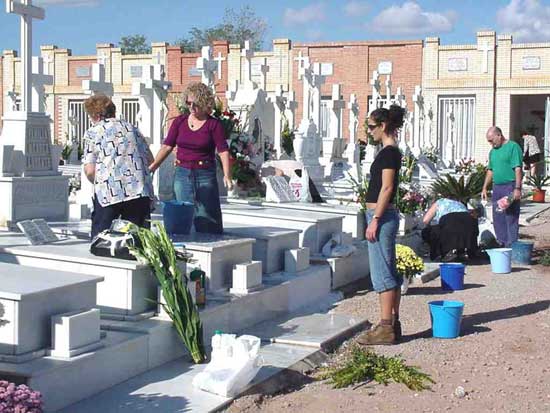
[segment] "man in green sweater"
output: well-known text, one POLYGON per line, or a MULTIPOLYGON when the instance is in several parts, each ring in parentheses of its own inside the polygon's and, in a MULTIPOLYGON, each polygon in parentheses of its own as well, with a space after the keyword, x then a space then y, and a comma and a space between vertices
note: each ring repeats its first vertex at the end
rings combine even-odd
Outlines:
POLYGON ((509 247, 518 239, 521 191, 522 179, 522 151, 520 146, 515 142, 508 140, 504 137, 500 128, 493 126, 487 130, 486 138, 492 148, 489 154, 489 163, 481 196, 483 201, 487 199, 487 189, 491 182, 493 182, 492 204, 493 206, 493 223, 497 239, 502 245, 509 247), (497 211, 497 201, 504 197, 508 197, 511 193, 514 200, 510 206, 503 211, 497 211))

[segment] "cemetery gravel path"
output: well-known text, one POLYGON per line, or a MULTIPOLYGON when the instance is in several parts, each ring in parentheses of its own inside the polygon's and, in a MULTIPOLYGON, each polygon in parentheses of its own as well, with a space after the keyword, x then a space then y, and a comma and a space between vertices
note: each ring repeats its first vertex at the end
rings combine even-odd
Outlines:
MULTIPOLYGON (((550 268, 539 265, 517 268, 510 275, 493 275, 485 260, 468 266, 465 281, 465 290, 447 294, 441 293, 439 278, 423 285, 412 285, 402 302, 401 317, 405 341, 395 346, 374 347, 377 353, 389 355, 401 354, 409 364, 415 365, 431 375, 436 382, 430 391, 418 392, 410 391, 404 385, 392 384, 387 386, 370 384, 359 387, 335 390, 326 382, 314 380, 315 372, 303 376, 300 384, 275 395, 250 395, 237 400, 226 410, 233 413, 274 412, 285 411, 323 413, 380 411, 391 412, 550 412, 550 268), (453 340, 440 340, 431 338, 430 321, 426 302, 438 299, 455 299, 465 302, 465 306, 461 337, 453 340), (460 385, 465 391, 464 397, 456 397, 455 392, 460 385)), ((369 320, 377 320, 377 297, 375 293, 359 290, 338 304, 334 311, 350 314, 367 314, 369 320)), ((547 211, 529 226, 521 229, 521 237, 535 239, 536 257, 544 250, 550 250, 550 212, 547 211)), ((331 362, 343 356, 353 339, 343 344, 331 357, 331 362)))

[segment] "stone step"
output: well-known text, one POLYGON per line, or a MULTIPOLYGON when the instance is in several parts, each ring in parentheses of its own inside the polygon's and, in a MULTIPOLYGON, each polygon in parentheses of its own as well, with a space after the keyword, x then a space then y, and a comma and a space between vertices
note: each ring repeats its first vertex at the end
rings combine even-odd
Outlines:
MULTIPOLYGON (((244 330, 242 334, 250 334, 258 336, 269 342, 262 345, 260 352, 263 365, 254 380, 240 394, 256 392, 271 394, 281 389, 288 383, 289 375, 296 371, 301 374, 326 360, 325 350, 335 347, 352 335, 366 326, 367 321, 340 314, 317 313, 309 314, 303 312, 291 317, 269 322, 244 330)), ((219 396, 193 388, 192 380, 206 365, 192 365, 184 358, 180 358, 131 379, 90 398, 70 406, 57 413, 90 413, 100 411, 104 413, 113 413, 121 411, 130 412, 156 411, 163 412, 185 411, 190 412, 215 412, 227 407, 233 399, 219 396)))

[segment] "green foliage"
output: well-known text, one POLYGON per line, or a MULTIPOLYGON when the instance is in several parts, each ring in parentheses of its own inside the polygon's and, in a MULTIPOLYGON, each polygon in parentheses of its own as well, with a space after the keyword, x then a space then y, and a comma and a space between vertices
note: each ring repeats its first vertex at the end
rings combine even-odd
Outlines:
POLYGON ((123 55, 134 54, 147 54, 151 53, 151 47, 147 43, 146 37, 142 35, 136 34, 137 35, 122 36, 119 42, 119 46, 123 55))
POLYGON ((72 145, 66 144, 65 146, 64 144, 61 154, 61 156, 63 160, 68 160, 73 150, 73 149, 72 145))
POLYGON ((202 336, 202 325, 197 307, 193 302, 187 286, 188 279, 181 271, 177 264, 177 260, 186 260, 190 257, 177 253, 163 225, 157 222, 153 222, 154 231, 148 229, 132 227, 139 241, 132 251, 135 255, 148 263, 152 268, 159 282, 166 304, 161 304, 172 321, 177 333, 184 343, 196 364, 205 361, 205 354, 202 336))
POLYGON ((282 129, 281 133, 281 137, 282 143, 281 143, 283 151, 289 156, 291 156, 294 151, 293 145, 293 141, 295 136, 294 131, 290 129, 289 124, 287 120, 285 120, 283 129, 282 129))
POLYGON ((178 45, 186 52, 199 52, 202 46, 209 45, 216 40, 226 40, 233 44, 239 44, 244 45, 245 40, 250 40, 251 46, 254 50, 259 50, 263 42, 266 31, 268 27, 267 22, 264 18, 257 16, 253 8, 248 5, 244 5, 238 11, 231 8, 226 8, 223 17, 222 22, 212 27, 204 28, 192 27, 187 36, 176 40, 174 45, 178 45))
POLYGON ((467 206, 470 199, 474 198, 479 196, 482 190, 485 177, 484 172, 479 171, 473 173, 466 179, 464 175, 463 175, 457 180, 453 175, 447 174, 443 177, 438 178, 431 186, 432 192, 438 197, 455 199, 467 206))
POLYGON ((539 263, 544 266, 550 266, 550 251, 545 251, 542 257, 540 258, 539 263))
POLYGON ((348 179, 351 185, 354 192, 354 201, 360 205, 361 211, 367 211, 367 206, 366 197, 368 190, 368 182, 366 179, 362 179, 359 181, 350 174, 348 174, 348 179))
POLYGON ((231 175, 233 180, 236 180, 239 186, 244 187, 256 186, 258 175, 253 165, 250 161, 240 158, 236 158, 231 168, 231 175))
POLYGON ((547 185, 550 180, 550 177, 541 175, 532 175, 527 178, 527 184, 539 190, 542 190, 545 185, 547 185))
POLYGON ((403 359, 398 356, 391 357, 378 355, 369 349, 364 349, 356 346, 351 349, 350 355, 343 365, 338 367, 329 369, 322 374, 322 378, 328 378, 335 388, 342 388, 361 383, 373 381, 386 385, 391 382, 402 383, 411 390, 418 391, 430 389, 430 385, 436 382, 427 374, 422 372, 416 367, 406 365, 403 359))
POLYGON ((412 179, 414 171, 418 162, 417 158, 411 154, 405 154, 402 158, 399 181, 402 183, 408 183, 412 182, 412 179))

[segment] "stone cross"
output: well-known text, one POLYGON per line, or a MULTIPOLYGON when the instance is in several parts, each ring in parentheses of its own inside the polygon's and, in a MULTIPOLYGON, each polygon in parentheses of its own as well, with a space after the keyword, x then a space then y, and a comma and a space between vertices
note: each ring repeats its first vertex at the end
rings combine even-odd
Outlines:
POLYGON ((44 74, 44 67, 42 58, 34 56, 32 59, 32 109, 33 112, 45 112, 46 108, 45 101, 46 96, 45 93, 45 85, 53 85, 53 76, 44 74))
POLYGON ((32 5, 32 0, 22 0, 19 2, 12 0, 6 0, 6 12, 20 15, 21 17, 21 78, 21 110, 28 113, 32 111, 32 82, 31 78, 32 74, 32 19, 44 20, 45 16, 44 9, 32 5))
POLYGON ((236 79, 231 82, 229 82, 228 89, 225 94, 227 100, 232 102, 235 98, 238 89, 239 81, 236 79))
POLYGON ((217 63, 212 59, 212 51, 210 46, 203 46, 201 50, 201 56, 197 58, 196 63, 196 67, 201 73, 201 82, 207 86, 215 92, 214 77, 214 73, 217 67, 217 63))
POLYGON ((294 91, 290 91, 289 90, 288 95, 286 102, 286 116, 289 126, 289 127, 292 131, 295 127, 295 111, 298 105, 298 103, 296 100, 294 91))
MULTIPOLYGON (((312 71, 308 56, 306 57, 301 65, 298 70, 300 79, 302 79, 303 85, 303 103, 302 119, 309 120, 312 114, 311 105, 312 96, 311 95, 312 75, 312 71)), ((307 129, 307 125, 305 125, 304 130, 307 129)))
POLYGON ((313 68, 311 79, 312 95, 312 99, 311 106, 312 110, 311 117, 316 127, 318 132, 320 132, 321 114, 321 88, 325 81, 326 77, 321 74, 321 64, 317 62, 318 63, 314 63, 313 68))
POLYGON ((97 58, 97 63, 98 63, 104 66, 106 65, 106 61, 110 58, 108 56, 104 54, 100 54, 97 58))
POLYGON ((486 40, 485 42, 477 49, 483 53, 482 73, 488 73, 489 53, 494 50, 488 43, 486 40))
POLYGON ((359 114, 359 106, 357 102, 357 98, 355 94, 350 94, 350 100, 347 106, 349 110, 349 121, 348 125, 349 135, 349 143, 355 144, 357 135, 357 131, 359 114))
POLYGON ((432 124, 434 115, 433 110, 431 104, 430 105, 427 112, 425 117, 424 118, 424 141, 425 145, 429 145, 430 147, 434 147, 435 145, 433 144, 432 137, 432 124))
POLYGON ((380 89, 381 85, 380 83, 378 71, 374 70, 376 71, 373 71, 373 76, 370 82, 372 86, 372 98, 371 103, 369 106, 369 116, 372 111, 373 111, 378 108, 378 102, 380 98, 380 89))
POLYGON ((275 86, 275 92, 273 96, 274 109, 274 134, 273 138, 274 142, 274 147, 280 157, 282 153, 282 139, 281 132, 283 127, 283 123, 284 115, 286 107, 286 99, 284 96, 283 87, 282 83, 275 86))
POLYGON ((262 90, 266 90, 267 81, 267 72, 269 71, 269 67, 267 63, 267 59, 268 58, 265 57, 261 58, 261 63, 260 67, 261 79, 260 86, 262 90))
POLYGON ((340 134, 340 128, 342 116, 342 111, 345 107, 345 101, 340 98, 341 92, 341 88, 340 84, 332 84, 332 93, 331 100, 325 103, 330 110, 329 115, 329 127, 328 136, 323 139, 323 155, 324 161, 328 167, 329 163, 335 159, 341 159, 343 152, 343 140, 340 134))
POLYGON ((244 83, 246 87, 251 89, 253 88, 252 75, 252 59, 254 55, 254 51, 251 49, 249 40, 247 40, 242 51, 241 52, 241 56, 245 58, 244 75, 244 79, 245 79, 244 83))
POLYGON ((9 108, 8 110, 12 111, 16 111, 17 109, 17 101, 18 93, 13 90, 7 92, 7 96, 9 99, 9 108))
POLYGON ((54 63, 55 60, 54 59, 50 54, 46 54, 43 58, 44 68, 44 74, 48 75, 52 74, 53 76, 54 72, 53 70, 50 70, 50 63, 54 63))
POLYGON ((403 108, 406 108, 407 106, 406 98, 404 94, 401 86, 400 85, 397 89, 395 99, 395 103, 399 106, 403 108))
POLYGON ((226 60, 226 58, 222 56, 221 52, 218 52, 218 56, 213 59, 217 62, 217 72, 218 80, 222 79, 222 62, 226 60))
POLYGON ((138 81, 132 83, 132 96, 138 97, 139 101, 138 126, 142 134, 151 142, 153 137, 154 130, 153 123, 153 113, 154 109, 153 104, 153 93, 154 91, 152 83, 154 76, 154 67, 151 65, 144 65, 142 71, 142 78, 138 81))
POLYGON ((309 63, 309 57, 304 57, 301 50, 298 55, 299 56, 293 59, 298 62, 298 79, 301 80, 302 78, 303 73, 301 69, 304 67, 304 63, 307 62, 309 63))
POLYGON ((70 126, 71 135, 70 133, 70 140, 66 144, 71 146, 72 150, 69 157, 69 164, 78 164, 78 144, 76 136, 77 136, 77 129, 79 124, 78 120, 72 111, 73 110, 69 110, 69 114, 67 119, 70 126))
POLYGON ((96 63, 92 65, 92 80, 82 80, 82 88, 85 94, 92 95, 100 94, 104 94, 109 97, 113 96, 113 84, 105 81, 105 65, 96 63))
POLYGON ((392 88, 391 74, 388 74, 386 78, 385 84, 386 90, 386 98, 384 107, 388 109, 391 106, 392 102, 392 97, 391 86, 392 88))
POLYGON ((416 156, 418 156, 421 150, 421 148, 425 146, 423 129, 424 117, 424 98, 422 94, 422 88, 420 85, 416 85, 414 93, 412 99, 414 103, 414 120, 412 140, 411 144, 413 153, 416 156))
POLYGON ((161 64, 161 58, 162 56, 160 52, 161 51, 157 51, 157 54, 155 56, 155 64, 161 64))

